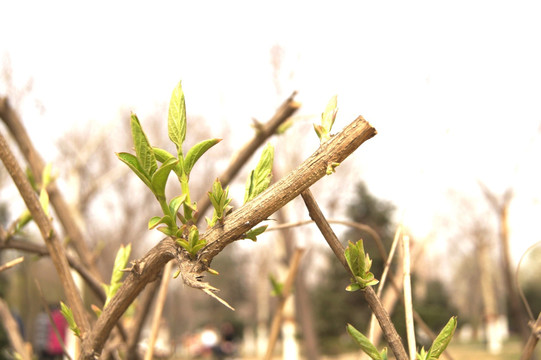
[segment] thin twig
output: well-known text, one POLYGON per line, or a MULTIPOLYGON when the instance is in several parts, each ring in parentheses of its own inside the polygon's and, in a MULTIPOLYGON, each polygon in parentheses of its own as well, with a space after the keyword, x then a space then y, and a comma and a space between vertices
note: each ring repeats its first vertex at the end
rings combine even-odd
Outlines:
POLYGON ((297 248, 290 262, 288 274, 281 293, 279 303, 276 309, 276 312, 273 318, 266 353, 264 359, 266 360, 270 360, 277 340, 282 321, 284 308, 292 290, 293 285, 298 269, 301 257, 305 249, 297 248))
MULTIPOLYGON (((395 251, 401 234, 402 227, 403 226, 399 225, 396 230, 387 261, 386 261, 382 275, 380 280, 378 284, 377 295, 380 299, 382 297, 383 289, 386 282, 387 278, 395 251)), ((375 341, 374 340, 374 329, 376 321, 375 315, 372 313, 370 320, 368 333, 368 337, 371 342, 375 341)))
POLYGON ((406 235, 402 237, 403 253, 403 280, 404 298, 405 318, 409 353, 410 355, 410 359, 415 359, 416 355, 416 348, 415 333, 413 315, 412 295, 411 288, 410 259, 410 243, 409 236, 406 235))
POLYGON ((82 299, 78 291, 71 273, 64 249, 48 217, 43 210, 39 201, 33 189, 9 148, 7 142, 0 133, 0 157, 18 189, 25 203, 40 231, 58 273, 66 295, 68 303, 72 310, 77 324, 83 334, 89 330, 90 325, 84 309, 82 299))
POLYGON ((22 257, 17 258, 6 263, 0 266, 0 272, 1 272, 15 266, 16 265, 24 261, 24 257, 20 256, 22 257))
POLYGON ((156 342, 157 336, 159 330, 162 313, 166 299, 168 286, 171 278, 171 270, 174 263, 170 261, 165 267, 163 273, 158 296, 154 312, 154 316, 152 322, 151 328, 151 332, 148 341, 148 345, 147 350, 145 354, 144 360, 150 360, 153 358, 154 348, 156 342))
MULTIPOLYGON (((355 228, 365 232, 369 233, 375 242, 377 248, 383 260, 383 261, 387 261, 387 254, 380 236, 373 228, 368 225, 356 222, 344 220, 331 219, 327 219, 327 222, 331 224, 338 224, 347 226, 355 228)), ((301 221, 279 224, 268 228, 265 232, 280 230, 304 225, 314 223, 314 220, 301 220, 301 221)))
POLYGON ((22 360, 32 360, 32 355, 25 344, 20 332, 18 325, 9 309, 7 303, 0 297, 0 323, 2 323, 6 331, 7 337, 16 353, 19 354, 22 360))
MULTIPOLYGON (((301 105, 293 99, 297 92, 293 92, 276 111, 273 117, 265 123, 261 124, 257 127, 255 136, 241 148, 238 150, 231 160, 227 169, 218 177, 224 189, 237 174, 244 165, 260 146, 269 138, 276 133, 280 125, 284 123, 288 119, 299 109, 301 105)), ((197 203, 200 217, 198 220, 202 219, 205 212, 211 204, 209 198, 206 193, 197 203)))
POLYGON ((541 336, 541 312, 536 321, 530 323, 531 327, 531 332, 529 337, 524 347, 521 355, 520 360, 527 360, 531 359, 536 346, 541 336))
MULTIPOLYGON (((380 300, 377 296, 372 287, 368 286, 362 291, 371 309, 376 316, 391 349, 398 360, 407 360, 408 358, 400 338, 386 311, 382 305, 380 300)), ((315 222, 329 245, 348 273, 353 276, 345 258, 343 245, 340 242, 325 218, 313 196, 309 190, 305 190, 301 194, 311 217, 315 222)))

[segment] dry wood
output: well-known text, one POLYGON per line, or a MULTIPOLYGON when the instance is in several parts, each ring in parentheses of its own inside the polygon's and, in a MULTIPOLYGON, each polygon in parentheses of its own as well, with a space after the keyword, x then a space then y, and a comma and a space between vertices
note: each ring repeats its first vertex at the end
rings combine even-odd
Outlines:
POLYGON ((534 352, 536 346, 538 342, 541 337, 541 312, 536 321, 531 323, 531 333, 524 347, 521 355, 520 360, 527 360, 531 359, 534 352))
POLYGON ((24 257, 21 256, 4 264, 0 266, 0 272, 1 272, 15 266, 16 265, 24 261, 24 257))

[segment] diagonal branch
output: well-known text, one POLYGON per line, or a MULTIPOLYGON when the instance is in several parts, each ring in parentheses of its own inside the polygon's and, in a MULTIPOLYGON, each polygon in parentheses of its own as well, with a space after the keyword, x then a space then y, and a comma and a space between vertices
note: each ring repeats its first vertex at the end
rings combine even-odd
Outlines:
MULTIPOLYGON (((277 132, 278 128, 300 108, 300 103, 294 101, 295 91, 276 111, 273 117, 267 122, 263 124, 259 124, 256 128, 256 133, 254 137, 241 148, 236 153, 225 172, 219 176, 221 184, 225 188, 259 147, 269 138, 277 132)), ((202 216, 211 204, 206 194, 197 202, 199 215, 202 216)))
MULTIPOLYGON (((363 291, 365 298, 376 317, 391 348, 397 359, 402 360, 407 360, 408 358, 403 345, 401 339, 392 323, 388 314, 372 287, 368 286, 363 291)), ((309 211, 310 216, 316 223, 322 234, 339 260, 348 272, 353 276, 345 258, 344 249, 342 245, 325 218, 309 189, 307 189, 301 194, 309 211)))
POLYGON ((210 285, 201 282, 201 275, 208 267, 214 257, 233 241, 241 239, 246 232, 268 217, 324 176, 330 164, 342 162, 365 141, 376 135, 376 130, 360 115, 359 117, 324 144, 311 156, 296 169, 255 198, 229 215, 222 224, 207 230, 201 237, 207 240, 208 244, 200 253, 199 257, 193 260, 178 248, 172 239, 166 238, 149 251, 142 259, 135 262, 132 270, 117 293, 109 303, 96 323, 89 338, 83 342, 82 358, 91 359, 102 351, 105 340, 114 325, 130 304, 143 289, 147 283, 154 280, 168 261, 177 258, 184 281, 189 286, 202 289, 209 289, 210 285))

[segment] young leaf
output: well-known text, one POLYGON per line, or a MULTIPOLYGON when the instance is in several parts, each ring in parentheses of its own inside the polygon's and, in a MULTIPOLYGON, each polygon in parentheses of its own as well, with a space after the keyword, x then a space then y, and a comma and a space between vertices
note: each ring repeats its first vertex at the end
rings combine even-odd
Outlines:
POLYGON ((334 123, 336 117, 337 111, 337 97, 336 95, 331 98, 326 107, 322 115, 321 125, 314 124, 314 128, 319 138, 321 143, 323 143, 330 139, 330 132, 334 123))
POLYGON ((153 147, 153 151, 157 160, 158 161, 162 163, 166 162, 168 159, 173 158, 175 157, 167 151, 156 147, 153 147))
POLYGON ((383 360, 382 356, 375 346, 371 343, 369 339, 356 329, 351 324, 347 324, 347 330, 350 335, 360 346, 363 351, 373 360, 383 360))
POLYGON ((278 297, 282 297, 283 290, 284 284, 277 281, 277 280, 273 275, 269 275, 269 279, 271 283, 272 288, 271 295, 274 296, 278 297))
POLYGON ((176 216, 180 207, 184 202, 186 198, 186 194, 182 194, 182 195, 177 196, 172 199, 171 200, 169 204, 169 208, 173 216, 176 216))
POLYGON ((167 181, 169 175, 172 169, 176 166, 178 162, 176 158, 171 158, 166 160, 154 174, 151 181, 152 185, 152 189, 154 193, 158 199, 165 199, 165 188, 167 181))
POLYGON ((65 319, 68 324, 69 327, 77 337, 81 338, 81 334, 80 330, 75 322, 73 314, 70 308, 62 302, 60 302, 61 310, 60 310, 65 319))
MULTIPOLYGON (((377 284, 378 280, 375 279, 373 274, 369 271, 372 263, 367 253, 365 255, 362 238, 355 245, 350 241, 346 249, 344 254, 349 267, 354 276, 352 283, 357 283, 362 290, 367 286, 371 286, 377 284)), ((357 286, 352 285, 345 290, 354 291, 358 290, 357 286)))
POLYGON ((270 183, 271 179, 271 174, 274 156, 274 150, 273 146, 269 143, 264 149, 262 153, 261 157, 255 169, 251 172, 250 176, 247 181, 245 193, 244 204, 254 198, 262 192, 267 189, 270 183))
POLYGON ((222 222, 225 216, 231 208, 229 205, 232 200, 228 198, 228 194, 229 186, 224 190, 218 178, 213 184, 212 191, 208 193, 209 198, 214 208, 212 220, 207 218, 207 222, 209 227, 213 227, 218 220, 222 222))
POLYGON ((457 319, 454 315, 448 322, 438 335, 434 341, 428 352, 427 356, 427 360, 436 360, 440 357, 443 352, 447 347, 452 339, 454 333, 457 326, 457 319))
POLYGON ((131 123, 132 135, 134 143, 137 158, 145 174, 147 174, 149 177, 153 175, 157 168, 157 164, 155 155, 153 150, 146 136, 136 115, 132 113, 131 118, 131 123))
POLYGON ((173 91, 170 102, 168 116, 168 134, 170 139, 176 146, 178 154, 182 154, 182 145, 185 139, 186 133, 186 112, 185 101, 181 83, 180 81, 173 91))
POLYGON ((257 236, 261 234, 267 229, 268 225, 263 225, 265 226, 258 227, 250 230, 244 234, 244 238, 247 239, 249 239, 255 242, 256 240, 257 242, 257 236))
POLYGON ((145 172, 139 163, 137 157, 129 153, 122 152, 116 154, 119 159, 127 165, 151 190, 152 188, 151 182, 149 176, 145 172))
POLYGON ((123 270, 126 266, 128 262, 131 251, 131 244, 126 245, 128 246, 121 245, 118 251, 116 256, 112 273, 111 277, 111 281, 110 285, 104 287, 106 293, 106 297, 105 306, 109 303, 110 299, 114 296, 120 287, 122 283, 122 278, 124 274, 123 270))
POLYGON ((153 217, 149 220, 148 227, 149 230, 156 228, 158 225, 163 224, 167 225, 167 227, 172 229, 176 227, 175 224, 174 219, 173 219, 168 215, 166 215, 162 217, 161 218, 157 216, 153 217))
POLYGON ((189 177, 190 172, 197 161, 205 152, 218 143, 223 139, 209 139, 200 142, 193 146, 187 153, 184 161, 183 168, 184 166, 184 171, 189 177))

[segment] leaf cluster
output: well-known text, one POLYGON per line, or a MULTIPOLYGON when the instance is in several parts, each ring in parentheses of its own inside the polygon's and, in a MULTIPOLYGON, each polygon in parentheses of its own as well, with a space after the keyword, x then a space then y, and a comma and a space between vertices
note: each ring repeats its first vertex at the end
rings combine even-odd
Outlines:
MULTIPOLYGON (((155 216, 150 219, 148 225, 149 229, 156 229, 171 237, 194 258, 207 242, 203 239, 199 239, 199 231, 195 224, 198 216, 196 203, 191 201, 189 182, 192 169, 197 162, 204 154, 222 140, 214 138, 201 141, 189 149, 184 156, 183 145, 186 138, 187 123, 186 116, 186 105, 181 83, 180 81, 173 91, 170 101, 168 115, 168 137, 175 146, 177 154, 172 154, 165 150, 151 145, 136 115, 131 114, 131 130, 135 150, 135 154, 123 152, 117 154, 118 158, 128 166, 143 182, 155 196, 163 212, 162 216, 155 216), (182 193, 167 201, 165 190, 170 173, 175 174, 180 184, 182 193)), ((271 145, 267 145, 256 168, 252 171, 247 183, 245 202, 255 197, 267 188, 270 183, 270 177, 274 151, 271 145)), ((225 217, 231 210, 228 186, 225 191, 217 178, 208 194, 214 209, 213 217, 206 220, 210 227, 215 226, 218 222, 222 223, 225 217)), ((255 240, 257 235, 261 234, 265 229, 257 228, 247 233, 245 237, 255 240)))
POLYGON ((350 240, 345 251, 345 257, 349 267, 354 277, 351 280, 351 284, 345 289, 349 291, 354 291, 361 290, 369 286, 375 285, 379 282, 370 271, 372 262, 368 254, 365 254, 362 238, 354 245, 350 240))

